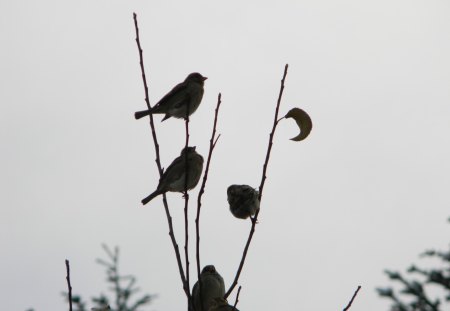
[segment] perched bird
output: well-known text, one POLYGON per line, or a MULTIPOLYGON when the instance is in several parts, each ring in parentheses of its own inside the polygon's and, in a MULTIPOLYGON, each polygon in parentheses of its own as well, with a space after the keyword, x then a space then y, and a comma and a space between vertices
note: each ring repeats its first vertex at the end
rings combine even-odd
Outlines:
POLYGON ((144 205, 159 195, 169 191, 174 192, 183 192, 186 188, 189 190, 194 188, 197 184, 201 176, 203 168, 203 157, 195 151, 196 147, 184 147, 180 155, 175 159, 164 172, 159 181, 157 189, 152 193, 141 201, 144 205), (186 163, 187 164, 187 188, 186 184, 186 163), (185 160, 187 155, 187 161, 185 160))
POLYGON ((192 296, 194 307, 196 311, 208 311, 214 303, 215 298, 222 298, 225 294, 225 286, 224 281, 213 265, 206 265, 203 269, 200 275, 201 285, 202 286, 201 295, 200 294, 199 282, 197 281, 194 285, 192 292, 192 296))
POLYGON ((209 311, 240 311, 236 308, 234 308, 234 306, 228 304, 227 300, 222 297, 218 298, 215 298, 211 306, 208 310, 209 311))
POLYGON ((259 209, 260 205, 259 198, 258 200, 259 192, 250 186, 246 185, 230 185, 227 190, 227 197, 230 208, 231 213, 236 217, 241 219, 245 219, 251 216, 255 215, 256 211, 259 209))
POLYGON ((196 72, 188 75, 185 80, 177 85, 168 93, 153 107, 149 110, 135 112, 135 118, 139 119, 150 114, 165 114, 165 117, 161 120, 163 121, 171 117, 180 118, 186 118, 188 110, 188 115, 190 115, 196 111, 200 104, 204 93, 204 82, 207 78, 196 72))

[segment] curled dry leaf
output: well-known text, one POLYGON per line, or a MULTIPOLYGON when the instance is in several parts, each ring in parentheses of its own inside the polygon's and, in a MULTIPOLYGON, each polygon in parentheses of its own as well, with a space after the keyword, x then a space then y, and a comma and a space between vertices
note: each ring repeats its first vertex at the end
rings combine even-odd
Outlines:
POLYGON ((296 122, 299 127, 300 131, 300 133, 296 136, 292 138, 290 139, 294 141, 299 141, 303 140, 310 134, 312 127, 312 121, 309 115, 303 110, 299 108, 292 108, 285 116, 285 118, 293 118, 296 122))

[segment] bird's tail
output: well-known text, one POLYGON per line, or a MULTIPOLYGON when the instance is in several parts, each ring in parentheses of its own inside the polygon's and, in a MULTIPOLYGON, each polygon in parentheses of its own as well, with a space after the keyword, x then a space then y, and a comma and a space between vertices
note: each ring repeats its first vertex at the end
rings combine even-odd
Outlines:
POLYGON ((142 110, 144 111, 139 111, 135 112, 134 117, 135 115, 135 119, 139 119, 146 116, 150 114, 150 111, 148 110, 142 110))
POLYGON ((161 194, 161 193, 163 193, 158 190, 155 191, 145 198, 141 200, 142 204, 145 205, 157 196, 161 194))

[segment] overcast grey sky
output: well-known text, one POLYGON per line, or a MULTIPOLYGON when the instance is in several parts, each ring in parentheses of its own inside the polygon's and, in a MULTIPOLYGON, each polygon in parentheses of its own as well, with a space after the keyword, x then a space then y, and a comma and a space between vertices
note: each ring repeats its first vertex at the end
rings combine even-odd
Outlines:
MULTIPOLYGON (((228 286, 233 279, 251 222, 234 219, 227 209, 226 188, 235 182, 258 186, 284 64, 290 64, 281 111, 282 115, 296 105, 309 112, 315 125, 309 138, 299 144, 288 140, 298 132, 293 122, 279 123, 257 229, 240 282, 242 288, 239 305, 241 310, 342 310, 358 284, 363 287, 351 310, 387 310, 389 303, 378 298, 373 288, 387 283, 383 268, 404 269, 427 247, 446 248, 449 234, 450 179, 450 1, 397 0, 211 1, 0 1, 0 6, 0 172, 0 245, 1 249, 0 290, 3 310, 24 310, 30 306, 40 311, 68 309, 59 293, 66 289, 64 258, 71 260, 73 292, 89 297, 104 289, 104 274, 94 259, 102 255, 101 242, 122 247, 122 272, 137 274, 142 289, 159 295, 149 310, 183 310, 185 303, 162 204, 157 198, 143 209, 139 201, 156 188, 158 179, 148 121, 134 121, 133 112, 145 108, 132 15, 138 14, 152 104, 194 70, 208 77, 203 102, 191 120, 191 141, 206 158, 217 94, 222 91, 223 101, 218 128, 221 136, 214 155, 202 216, 202 263, 215 265, 228 286)), ((171 119, 161 124, 156 116, 163 166, 167 166, 178 154, 184 142, 184 122, 171 119)), ((178 240, 182 245, 182 205, 179 194, 169 194, 178 240)), ((195 198, 198 188, 191 192, 195 198)))

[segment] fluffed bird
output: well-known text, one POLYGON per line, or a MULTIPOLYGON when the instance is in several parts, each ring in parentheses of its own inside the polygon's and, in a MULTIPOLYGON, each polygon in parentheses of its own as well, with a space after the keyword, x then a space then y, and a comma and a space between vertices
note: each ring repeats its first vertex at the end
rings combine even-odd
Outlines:
POLYGON ((194 307, 196 311, 208 311, 215 302, 213 301, 217 298, 222 298, 225 294, 225 286, 224 281, 213 265, 206 265, 203 269, 200 275, 201 285, 202 289, 200 294, 199 282, 197 281, 194 285, 192 292, 192 296, 194 307))
POLYGON ((215 298, 211 306, 208 310, 209 311, 240 311, 236 308, 234 308, 234 306, 228 304, 227 300, 222 297, 218 298, 215 298))
POLYGON ((227 197, 231 213, 236 217, 241 219, 245 219, 251 216, 255 215, 260 206, 259 196, 259 192, 251 186, 245 185, 230 185, 227 190, 227 197))
POLYGON ((154 198, 159 195, 169 191, 174 192, 184 192, 186 187, 188 190, 192 189, 197 185, 202 173, 204 160, 202 156, 195 151, 196 147, 184 147, 180 155, 175 159, 164 172, 160 179, 156 190, 141 201, 144 206, 146 204, 154 198), (187 165, 187 188, 186 185, 186 163, 187 165), (187 161, 185 160, 187 155, 187 161))
POLYGON ((177 85, 168 93, 153 107, 149 110, 135 112, 135 118, 139 119, 150 114, 165 114, 165 117, 161 120, 163 121, 171 117, 180 118, 186 118, 188 114, 189 116, 196 111, 200 104, 204 93, 204 81, 208 78, 203 76, 199 73, 195 72, 188 75, 185 80, 177 85))

